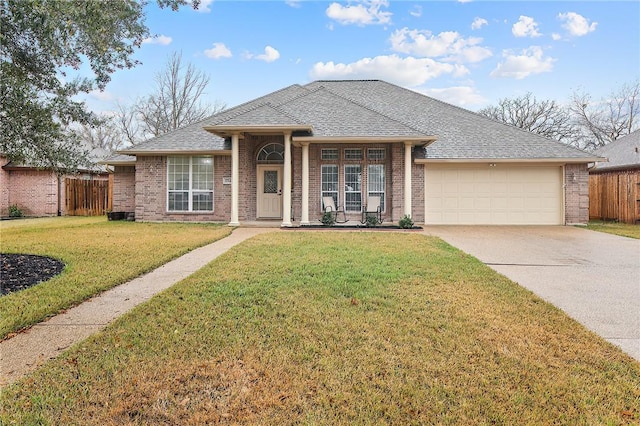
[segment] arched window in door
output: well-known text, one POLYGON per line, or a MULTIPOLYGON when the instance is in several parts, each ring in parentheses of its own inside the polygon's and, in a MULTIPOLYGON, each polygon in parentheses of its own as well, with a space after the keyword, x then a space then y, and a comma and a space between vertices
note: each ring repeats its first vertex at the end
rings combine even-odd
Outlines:
POLYGON ((259 152, 257 156, 257 162, 261 164, 279 164, 284 163, 284 145, 279 143, 271 143, 264 146, 259 152))

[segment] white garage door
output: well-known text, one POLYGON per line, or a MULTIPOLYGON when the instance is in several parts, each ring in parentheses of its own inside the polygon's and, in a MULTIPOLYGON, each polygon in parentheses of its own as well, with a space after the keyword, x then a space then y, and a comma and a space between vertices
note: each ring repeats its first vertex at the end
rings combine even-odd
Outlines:
POLYGON ((427 224, 501 224, 510 225, 549 224, 563 224, 562 167, 555 165, 537 166, 507 164, 503 163, 468 165, 443 165, 430 163, 425 165, 425 207, 427 224))

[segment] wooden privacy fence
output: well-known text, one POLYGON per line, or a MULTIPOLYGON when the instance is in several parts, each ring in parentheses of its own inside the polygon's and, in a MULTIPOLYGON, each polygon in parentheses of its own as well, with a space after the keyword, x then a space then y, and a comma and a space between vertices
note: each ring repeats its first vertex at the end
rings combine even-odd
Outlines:
POLYGON ((108 180, 90 180, 71 178, 65 178, 65 185, 66 214, 74 216, 96 216, 105 214, 106 210, 111 210, 112 197, 110 195, 110 186, 108 180))
POLYGON ((640 170, 634 170, 630 171, 625 171, 589 175, 589 219, 612 220, 633 224, 640 220, 640 170))

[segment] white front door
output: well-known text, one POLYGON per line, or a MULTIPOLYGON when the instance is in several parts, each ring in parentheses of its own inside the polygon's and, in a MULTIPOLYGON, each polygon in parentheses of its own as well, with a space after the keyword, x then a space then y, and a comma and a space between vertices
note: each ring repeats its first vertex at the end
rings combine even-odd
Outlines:
POLYGON ((257 218, 282 219, 282 183, 283 167, 280 165, 257 165, 257 218))

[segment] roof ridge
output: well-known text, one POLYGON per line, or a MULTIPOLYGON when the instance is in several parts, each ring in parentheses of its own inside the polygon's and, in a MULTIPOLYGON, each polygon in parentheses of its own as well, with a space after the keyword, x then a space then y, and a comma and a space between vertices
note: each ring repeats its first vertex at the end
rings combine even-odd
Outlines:
MULTIPOLYGON (((295 122, 301 125, 307 125, 307 123, 305 123, 296 117, 280 109, 280 105, 276 106, 270 103, 270 102, 266 104, 266 105, 288 118, 292 119, 295 122)), ((292 98, 290 101, 293 100, 292 98)), ((298 97, 294 98, 295 99, 298 97)))
MULTIPOLYGON (((384 113, 370 106, 354 100, 346 96, 341 95, 321 85, 315 90, 319 90, 323 89, 332 94, 340 98, 344 99, 369 111, 373 112, 386 118, 418 132, 421 134, 426 134, 423 130, 419 129, 414 126, 399 120, 384 113)), ((343 81, 376 81, 385 83, 390 84, 381 80, 340 80, 343 81)), ((325 81, 339 81, 337 80, 322 80, 325 81)))
MULTIPOLYGON (((296 83, 259 97, 248 101, 214 115, 207 117, 210 119, 222 114, 227 113, 232 113, 233 115, 223 121, 223 122, 236 117, 246 112, 251 111, 257 108, 272 103, 270 102, 264 102, 258 103, 255 108, 250 108, 246 110, 242 110, 241 107, 245 107, 253 103, 264 99, 275 94, 283 92, 291 88, 296 87, 309 91, 306 88, 296 83)), ((295 99, 297 97, 291 99, 295 99)))
MULTIPOLYGON (((276 106, 270 102, 264 102, 246 110, 238 112, 237 114, 230 116, 224 120, 213 125, 214 126, 221 125, 229 121, 241 116, 252 112, 264 107, 267 107, 288 118, 301 125, 306 125, 302 121, 295 117, 283 111, 276 106)), ((295 99, 299 96, 297 96, 291 100, 295 99)))

